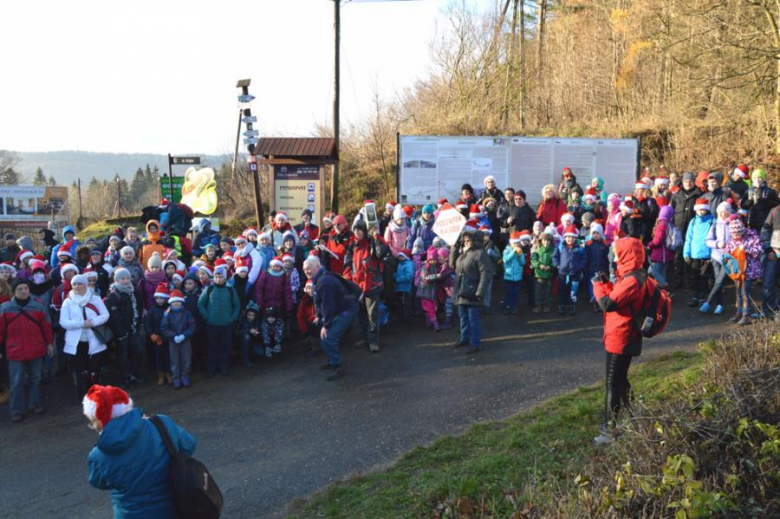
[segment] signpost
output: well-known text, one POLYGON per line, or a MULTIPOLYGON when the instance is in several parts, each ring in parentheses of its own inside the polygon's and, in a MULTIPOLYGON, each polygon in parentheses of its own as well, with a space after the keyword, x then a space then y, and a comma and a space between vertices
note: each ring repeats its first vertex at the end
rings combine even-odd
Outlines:
POLYGON ((167 183, 161 177, 161 193, 165 192, 164 191, 163 187, 167 186, 169 196, 172 203, 179 203, 181 199, 181 188, 184 182, 184 177, 178 177, 174 178, 172 172, 172 165, 201 165, 201 158, 198 156, 173 156, 169 153, 168 156, 169 169, 167 183), (176 179, 181 179, 178 183, 176 179), (176 193, 178 193, 178 198, 176 197, 176 193))
POLYGON ((320 165, 287 165, 275 164, 273 168, 274 179, 273 183, 274 189, 274 207, 276 211, 286 213, 289 222, 293 225, 300 222, 301 214, 304 209, 308 209, 313 212, 312 222, 320 222, 322 214, 320 171, 320 165))
MULTIPOLYGON (((255 203, 255 211, 258 228, 263 225, 263 219, 260 184, 257 172, 256 155, 256 151, 255 146, 258 142, 259 131, 253 129, 253 124, 257 122, 257 118, 251 114, 251 109, 248 104, 256 98, 249 93, 248 88, 252 79, 244 79, 237 82, 236 87, 241 89, 241 93, 238 97, 240 112, 240 122, 246 124, 243 142, 246 147, 249 154, 250 173, 252 178, 255 203)), ((236 159, 237 157, 238 143, 237 141, 236 150, 236 159)), ((240 123, 238 132, 240 132, 240 123)))

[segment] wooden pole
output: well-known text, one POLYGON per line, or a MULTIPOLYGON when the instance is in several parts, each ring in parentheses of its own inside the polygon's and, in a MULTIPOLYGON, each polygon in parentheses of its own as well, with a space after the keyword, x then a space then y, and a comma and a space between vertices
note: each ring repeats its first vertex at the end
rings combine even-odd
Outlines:
POLYGON ((79 177, 77 187, 78 185, 78 192, 79 214, 79 218, 77 222, 77 227, 79 227, 82 221, 83 216, 82 207, 81 181, 79 177))
POLYGON ((239 147, 241 131, 242 117, 243 115, 242 110, 239 109, 238 119, 236 140, 234 156, 232 165, 231 176, 231 182, 233 182, 236 173, 239 151, 239 147))
POLYGON ((334 88, 333 111, 333 131, 335 163, 334 161, 331 183, 331 210, 338 215, 339 173, 340 124, 340 0, 333 0, 334 4, 334 88))

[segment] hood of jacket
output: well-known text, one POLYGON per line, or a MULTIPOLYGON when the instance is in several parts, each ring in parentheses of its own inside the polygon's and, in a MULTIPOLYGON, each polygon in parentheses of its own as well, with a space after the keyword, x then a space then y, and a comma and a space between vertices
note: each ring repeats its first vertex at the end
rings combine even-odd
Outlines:
POLYGON ((160 237, 160 231, 159 233, 160 225, 157 220, 149 220, 146 224, 146 228, 147 236, 150 241, 159 241, 160 237), (155 225, 158 229, 158 233, 153 233, 149 231, 150 225, 155 225))
POLYGON ((645 252, 644 247, 641 241, 635 238, 623 238, 616 241, 614 246, 617 257, 617 274, 622 277, 629 272, 643 268, 645 260, 645 252))
POLYGON ((28 236, 22 236, 18 241, 18 243, 22 249, 23 250, 34 251, 34 246, 32 238, 28 236))
POLYGON ((658 218, 658 220, 664 220, 668 222, 672 220, 674 216, 674 209, 670 205, 666 205, 661 207, 658 218))
POLYGON ((53 246, 59 243, 54 239, 55 235, 54 231, 50 229, 46 228, 42 228, 41 230, 44 234, 43 242, 47 246, 53 246))
POLYGON ((141 409, 135 409, 120 417, 111 419, 106 425, 99 437, 97 444, 98 448, 105 453, 115 455, 125 451, 129 448, 138 437, 143 429, 143 421, 141 409))
POLYGON ((483 236, 483 232, 479 231, 474 231, 469 234, 472 240, 472 244, 469 251, 475 250, 479 250, 484 248, 483 243, 484 238, 483 236))
POLYGON ((603 191, 605 182, 603 178, 601 177, 595 177, 595 180, 597 180, 597 187, 598 191, 603 191))
POLYGON ((76 231, 75 227, 71 225, 68 225, 63 228, 62 233, 63 239, 67 239, 65 237, 66 233, 71 232, 73 235, 74 240, 76 236, 76 231))

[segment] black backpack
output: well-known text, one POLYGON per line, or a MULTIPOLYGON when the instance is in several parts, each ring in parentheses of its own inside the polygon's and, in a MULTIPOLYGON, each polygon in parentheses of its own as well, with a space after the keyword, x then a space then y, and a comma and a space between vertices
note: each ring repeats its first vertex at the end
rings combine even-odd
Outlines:
POLYGON ((340 282, 344 291, 344 296, 349 299, 353 299, 361 303, 364 297, 364 293, 361 287, 357 284, 352 281, 347 279, 340 275, 332 272, 327 272, 326 274, 334 277, 340 282))
POLYGON ((170 204, 168 211, 168 215, 165 228, 167 234, 178 236, 185 236, 190 230, 192 226, 193 213, 191 208, 184 204, 170 204))
POLYGON ((149 419, 155 426, 162 438, 171 459, 171 478, 175 505, 180 517, 190 519, 215 519, 220 517, 223 505, 223 498, 221 492, 204 464, 194 458, 178 452, 175 448, 164 424, 158 416, 154 416, 149 419))

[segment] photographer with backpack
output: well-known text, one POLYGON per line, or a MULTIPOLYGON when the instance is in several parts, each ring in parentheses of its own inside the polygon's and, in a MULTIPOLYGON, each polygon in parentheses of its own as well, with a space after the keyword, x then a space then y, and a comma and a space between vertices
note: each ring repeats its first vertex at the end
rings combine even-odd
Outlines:
POLYGON ((635 317, 643 306, 647 294, 646 285, 650 282, 644 269, 645 257, 645 250, 641 240, 634 238, 620 238, 613 243, 613 251, 617 265, 617 281, 613 284, 605 273, 598 273, 592 280, 595 299, 604 313, 604 345, 606 352, 606 391, 605 414, 600 435, 593 439, 598 444, 611 442, 615 434, 614 430, 621 404, 627 408, 630 404, 630 396, 631 386, 628 380, 628 371, 633 357, 641 355, 643 335, 635 317))

